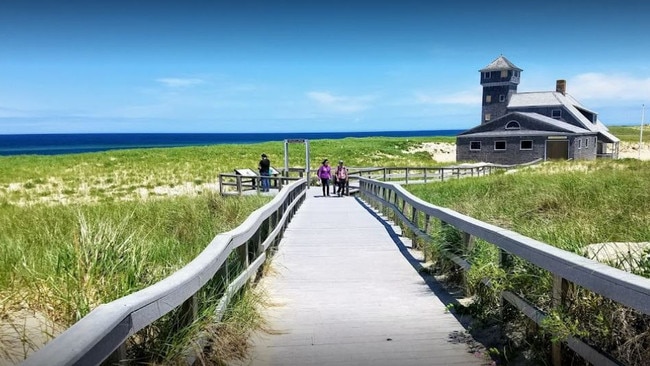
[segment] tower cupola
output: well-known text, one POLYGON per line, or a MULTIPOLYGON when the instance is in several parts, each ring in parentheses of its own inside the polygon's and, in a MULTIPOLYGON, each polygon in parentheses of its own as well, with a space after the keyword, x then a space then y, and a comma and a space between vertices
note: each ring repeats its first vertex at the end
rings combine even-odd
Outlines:
POLYGON ((481 124, 483 124, 507 114, 507 106, 510 99, 511 95, 517 92, 517 86, 520 81, 520 74, 523 70, 517 67, 504 56, 502 54, 484 68, 480 70, 481 76, 480 82, 483 87, 481 124))

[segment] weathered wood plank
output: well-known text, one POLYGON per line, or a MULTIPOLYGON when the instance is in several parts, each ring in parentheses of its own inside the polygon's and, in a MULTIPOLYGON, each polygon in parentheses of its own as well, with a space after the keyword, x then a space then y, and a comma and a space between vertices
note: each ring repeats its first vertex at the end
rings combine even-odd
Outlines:
POLYGON ((257 365, 482 365, 486 360, 469 353, 466 344, 450 342, 450 333, 464 331, 463 327, 452 314, 447 313, 444 305, 401 252, 395 240, 399 240, 357 200, 351 197, 321 197, 319 188, 310 190, 309 196, 289 225, 272 262, 274 271, 262 279, 261 285, 267 292, 273 305, 263 310, 272 333, 257 333, 253 338, 254 346, 249 359, 244 364, 257 365))

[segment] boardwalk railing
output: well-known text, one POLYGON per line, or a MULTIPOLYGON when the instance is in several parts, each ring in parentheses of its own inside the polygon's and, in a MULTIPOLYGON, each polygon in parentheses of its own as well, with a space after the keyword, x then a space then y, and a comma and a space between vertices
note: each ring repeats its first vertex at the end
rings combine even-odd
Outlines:
MULTIPOLYGON (((254 191, 261 192, 261 175, 251 176, 246 176, 235 174, 223 173, 219 175, 219 189, 221 195, 240 195, 247 191, 254 191)), ((280 190, 285 186, 303 178, 301 177, 277 176, 268 176, 263 178, 269 179, 270 187, 276 189, 280 190)))
MULTIPOLYGON (((360 191, 362 198, 381 211, 389 210, 416 238, 431 241, 429 233, 432 218, 436 219, 447 225, 451 225, 463 234, 465 248, 453 248, 468 255, 469 245, 476 237, 496 246, 501 252, 501 266, 506 268, 513 255, 550 272, 553 276, 553 287, 551 296, 554 307, 561 308, 565 303, 570 283, 578 285, 646 315, 650 315, 650 280, 594 261, 519 234, 475 219, 446 208, 435 206, 414 196, 399 185, 365 178, 360 178, 360 191)), ((595 349, 573 336, 569 336, 565 341, 566 345, 593 365, 619 365, 607 355, 595 349)), ((502 291, 501 296, 504 301, 512 305, 538 324, 545 318, 546 314, 524 299, 509 291, 502 291)), ((447 256, 464 270, 470 270, 471 264, 458 255, 449 252, 447 256)), ((559 344, 553 344, 553 362, 556 366, 561 364, 559 344)))
POLYGON ((179 327, 191 324, 197 312, 197 292, 215 279, 223 281, 225 288, 217 306, 216 317, 221 318, 231 298, 258 270, 266 259, 268 249, 278 244, 287 225, 306 196, 307 182, 303 179, 286 186, 270 203, 255 211, 238 227, 228 232, 217 235, 194 260, 173 274, 149 287, 106 304, 100 305, 25 361, 23 365, 96 365, 110 357, 118 361, 125 352, 125 342, 127 338, 175 309, 180 308, 179 327), (229 266, 236 266, 242 270, 231 278, 229 266), (233 257, 239 263, 230 263, 233 257))

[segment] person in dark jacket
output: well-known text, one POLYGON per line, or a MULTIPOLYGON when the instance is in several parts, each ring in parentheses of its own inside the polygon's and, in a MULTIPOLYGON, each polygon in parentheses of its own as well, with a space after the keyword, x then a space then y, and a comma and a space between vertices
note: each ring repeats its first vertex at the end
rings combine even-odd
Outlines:
POLYGON ((261 159, 258 166, 259 173, 261 177, 261 192, 268 192, 270 189, 270 182, 268 177, 270 176, 270 161, 265 153, 261 154, 261 159))

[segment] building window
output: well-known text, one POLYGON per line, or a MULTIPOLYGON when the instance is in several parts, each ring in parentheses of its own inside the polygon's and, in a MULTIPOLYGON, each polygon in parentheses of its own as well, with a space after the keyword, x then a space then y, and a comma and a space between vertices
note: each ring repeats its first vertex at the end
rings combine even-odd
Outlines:
POLYGON ((504 102, 505 100, 505 95, 499 95, 499 100, 500 102, 504 102))
POLYGON ((481 149, 481 141, 471 141, 470 144, 470 151, 480 151, 481 149))
POLYGON ((553 110, 552 111, 552 118, 558 119, 561 118, 561 110, 559 109, 555 109, 553 110))
POLYGON ((491 95, 487 95, 485 98, 485 102, 487 103, 491 103, 491 95))
POLYGON ((486 113, 484 117, 485 122, 486 121, 490 121, 491 117, 491 114, 490 113, 486 113))
POLYGON ((577 148, 580 149, 581 149, 581 141, 582 143, 581 139, 577 139, 577 148))
POLYGON ((491 77, 491 72, 483 72, 483 78, 486 79, 490 79, 491 77))
POLYGON ((516 121, 509 121, 505 127, 505 129, 510 130, 519 130, 520 128, 520 124, 516 121))
POLYGON ((501 78, 506 78, 508 75, 508 71, 506 70, 502 70, 501 73, 501 78))
POLYGON ((515 70, 514 69, 513 73, 515 77, 519 77, 519 71, 515 70))
POLYGON ((520 150, 532 150, 533 148, 533 141, 531 140, 522 140, 520 143, 520 150))
POLYGON ((589 144, 589 138, 585 138, 585 148, 588 148, 589 144))
POLYGON ((495 141, 494 144, 494 150, 506 150, 506 141, 495 141))

